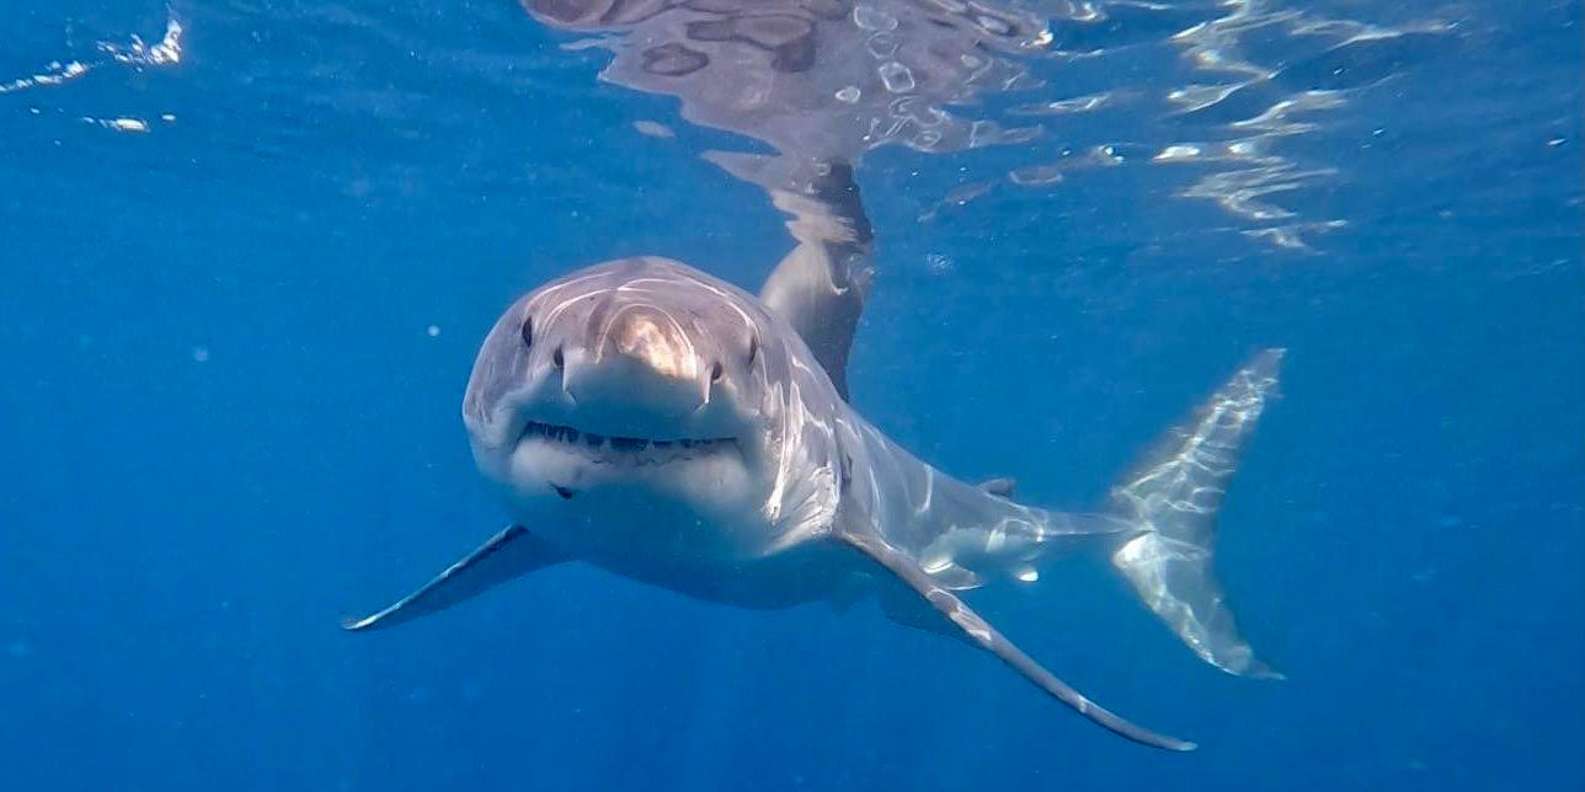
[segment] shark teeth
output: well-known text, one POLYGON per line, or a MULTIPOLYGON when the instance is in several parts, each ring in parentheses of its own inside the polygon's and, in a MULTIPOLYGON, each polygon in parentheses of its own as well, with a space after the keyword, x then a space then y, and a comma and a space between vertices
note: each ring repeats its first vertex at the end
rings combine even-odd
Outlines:
POLYGON ((658 464, 679 459, 691 458, 735 443, 734 438, 680 438, 660 440, 647 438, 608 436, 578 430, 572 427, 531 421, 524 428, 522 437, 537 437, 582 451, 597 463, 611 463, 658 464))

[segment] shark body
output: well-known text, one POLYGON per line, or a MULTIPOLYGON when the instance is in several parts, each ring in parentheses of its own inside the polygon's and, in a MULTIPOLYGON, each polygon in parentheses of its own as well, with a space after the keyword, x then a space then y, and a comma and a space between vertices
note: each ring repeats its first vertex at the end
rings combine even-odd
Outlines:
POLYGON ((1195 745, 1136 726, 1078 693, 1023 652, 966 604, 957 593, 997 579, 1033 581, 1043 558, 1074 545, 1100 543, 1146 604, 1201 658, 1227 673, 1276 677, 1240 636, 1210 568, 1214 517, 1238 452, 1274 390, 1282 350, 1259 351, 1127 477, 1097 512, 1057 512, 1018 503, 1007 480, 967 484, 916 458, 863 418, 847 399, 844 367, 867 285, 868 229, 860 212, 819 211, 842 206, 840 190, 821 202, 777 201, 800 215, 805 239, 772 273, 758 296, 673 260, 644 256, 575 271, 520 298, 502 315, 480 348, 462 410, 478 468, 501 493, 513 523, 414 592, 372 615, 343 623, 353 632, 387 627, 451 607, 497 585, 556 563, 583 562, 697 598, 752 609, 876 597, 892 621, 958 637, 996 656, 1045 692, 1107 729, 1140 743, 1177 751, 1195 745))

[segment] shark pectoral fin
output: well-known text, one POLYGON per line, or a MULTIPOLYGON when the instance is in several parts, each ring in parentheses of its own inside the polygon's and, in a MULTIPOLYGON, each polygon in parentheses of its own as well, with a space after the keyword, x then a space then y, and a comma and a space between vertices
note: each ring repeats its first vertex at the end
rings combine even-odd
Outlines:
POLYGON ((912 588, 975 645, 993 654, 1044 691, 1104 728, 1135 742, 1175 751, 1188 751, 1197 748, 1194 743, 1155 733, 1130 722, 1091 701, 1041 666, 1000 633, 951 592, 942 587, 917 565, 915 561, 874 536, 856 532, 838 532, 837 536, 884 567, 912 588))
POLYGON ((361 618, 343 620, 341 627, 349 631, 363 631, 390 627, 451 607, 503 582, 564 560, 564 556, 520 525, 513 525, 496 534, 477 549, 442 572, 422 587, 374 614, 361 618))

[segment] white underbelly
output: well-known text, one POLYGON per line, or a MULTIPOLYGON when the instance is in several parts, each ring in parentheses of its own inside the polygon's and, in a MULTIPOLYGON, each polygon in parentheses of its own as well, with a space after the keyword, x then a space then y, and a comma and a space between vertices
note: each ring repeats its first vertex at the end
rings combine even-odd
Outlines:
POLYGON ((847 563, 850 551, 819 539, 784 547, 777 546, 778 532, 757 513, 707 518, 682 503, 654 497, 652 493, 628 493, 615 489, 584 492, 570 499, 553 501, 538 500, 516 517, 526 526, 573 557, 627 577, 701 599, 752 608, 776 608, 825 599, 851 585, 855 568, 847 563))

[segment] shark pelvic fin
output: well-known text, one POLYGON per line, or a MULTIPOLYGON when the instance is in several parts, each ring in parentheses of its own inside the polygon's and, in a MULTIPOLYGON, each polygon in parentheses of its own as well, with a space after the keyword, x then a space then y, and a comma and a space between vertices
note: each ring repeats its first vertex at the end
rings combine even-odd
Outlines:
POLYGON ((1130 722, 1091 701, 1033 660, 957 597, 920 568, 914 560, 870 533, 838 531, 837 537, 875 561, 911 588, 973 644, 993 654, 1048 694, 1071 707, 1098 725, 1130 740, 1153 747, 1177 751, 1194 750, 1196 744, 1153 732, 1130 722))
POLYGON ((999 477, 990 479, 982 482, 978 485, 981 490, 989 494, 1010 499, 1015 496, 1016 480, 1009 477, 999 477))
POLYGON ((422 587, 374 614, 361 618, 344 620, 341 627, 349 631, 364 631, 394 626, 453 606, 513 578, 565 560, 563 556, 520 525, 513 525, 496 534, 477 549, 442 572, 422 587))

